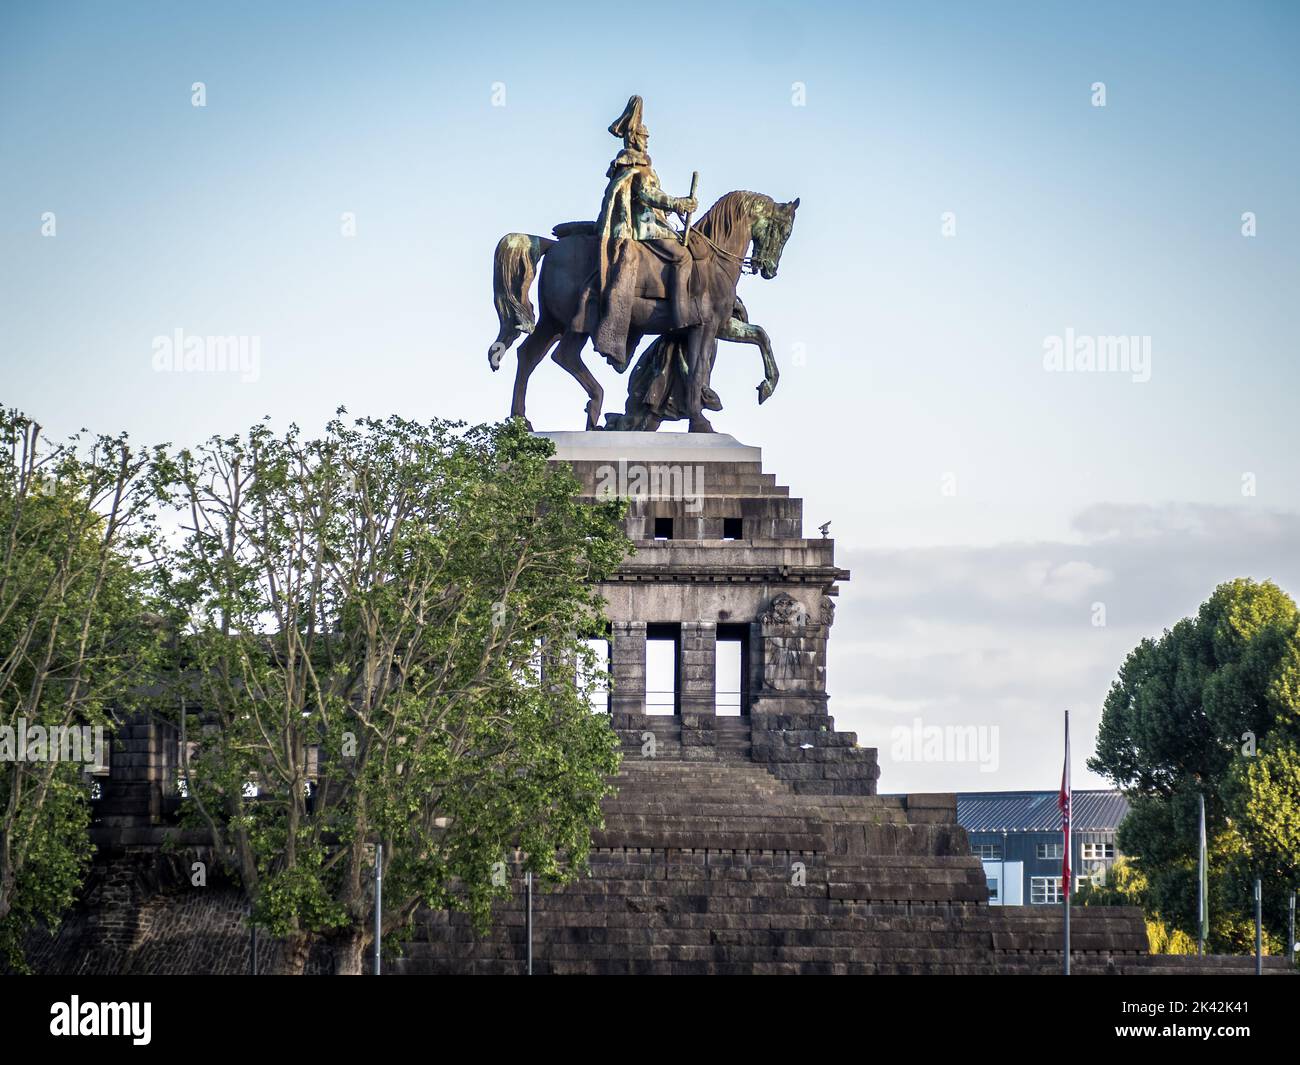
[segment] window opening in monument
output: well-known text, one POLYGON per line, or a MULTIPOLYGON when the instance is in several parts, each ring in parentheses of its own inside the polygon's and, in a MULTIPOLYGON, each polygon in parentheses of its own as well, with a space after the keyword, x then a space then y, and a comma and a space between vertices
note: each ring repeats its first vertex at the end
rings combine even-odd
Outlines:
POLYGON ((673 540, 673 518, 669 517, 658 517, 654 519, 654 539, 659 540, 673 540))
POLYGON ((681 624, 648 624, 646 639, 646 714, 651 715, 672 715, 680 712, 680 652, 681 624))
POLYGON ((748 713, 748 625, 719 625, 717 627, 715 658, 715 712, 717 716, 738 717, 748 713))
POLYGON ((581 688, 586 689, 589 684, 588 696, 591 710, 598 713, 610 713, 610 692, 609 675, 611 667, 611 645, 608 637, 598 637, 585 640, 586 647, 591 651, 592 660, 582 663, 580 671, 581 688))
POLYGON ((725 517, 723 520, 723 540, 739 540, 743 538, 743 520, 739 517, 725 517))

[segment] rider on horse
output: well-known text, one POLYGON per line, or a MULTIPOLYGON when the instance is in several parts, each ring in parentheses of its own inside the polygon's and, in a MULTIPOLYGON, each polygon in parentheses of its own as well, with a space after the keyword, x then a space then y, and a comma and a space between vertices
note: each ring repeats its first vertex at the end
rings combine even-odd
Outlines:
MULTIPOLYGON (((660 241, 659 249, 680 265, 687 257, 675 231, 668 226, 665 212, 677 213, 683 220, 698 207, 694 197, 672 197, 663 191, 646 150, 650 133, 642 123, 643 98, 633 95, 622 114, 609 128, 609 133, 623 139, 624 148, 611 163, 606 175, 609 179, 596 228, 598 247, 597 289, 599 301, 599 323, 592 342, 598 352, 622 366, 627 364, 628 328, 639 260, 635 242, 660 241)), ((681 266, 675 265, 670 272, 674 285, 681 266)), ((678 293, 669 291, 670 300, 678 293)))

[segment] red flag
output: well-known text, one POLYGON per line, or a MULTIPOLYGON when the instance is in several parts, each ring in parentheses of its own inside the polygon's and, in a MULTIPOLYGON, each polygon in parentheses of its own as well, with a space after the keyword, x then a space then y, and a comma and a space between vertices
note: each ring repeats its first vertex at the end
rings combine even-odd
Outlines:
POLYGON ((1062 815, 1062 829, 1064 841, 1062 868, 1062 889, 1065 899, 1069 897, 1071 878, 1071 801, 1069 732, 1068 711, 1065 713, 1065 758, 1063 768, 1061 788, 1058 800, 1058 805, 1062 815))

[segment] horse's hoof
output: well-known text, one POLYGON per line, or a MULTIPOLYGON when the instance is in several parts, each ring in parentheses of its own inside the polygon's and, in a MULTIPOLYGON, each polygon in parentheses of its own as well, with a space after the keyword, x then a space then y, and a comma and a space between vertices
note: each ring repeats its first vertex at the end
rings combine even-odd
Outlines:
POLYGON ((765 400, 771 397, 774 391, 774 387, 764 380, 757 388, 759 405, 763 404, 765 400))
POLYGON ((707 418, 701 417, 691 418, 689 424, 689 432, 694 433, 712 433, 715 431, 707 418))

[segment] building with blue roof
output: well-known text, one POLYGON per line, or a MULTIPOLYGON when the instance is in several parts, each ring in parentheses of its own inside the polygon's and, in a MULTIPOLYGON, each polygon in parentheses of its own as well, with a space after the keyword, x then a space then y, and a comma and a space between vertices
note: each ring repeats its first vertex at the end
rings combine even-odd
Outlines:
MULTIPOLYGON (((957 820, 967 832, 973 851, 983 862, 992 905, 1057 904, 1061 903, 1061 870, 1064 845, 1057 791, 973 792, 957 794, 957 820)), ((1073 792, 1072 867, 1076 891, 1084 882, 1105 882, 1119 853, 1117 845, 1117 829, 1130 809, 1126 798, 1117 790, 1078 790, 1073 792)))

